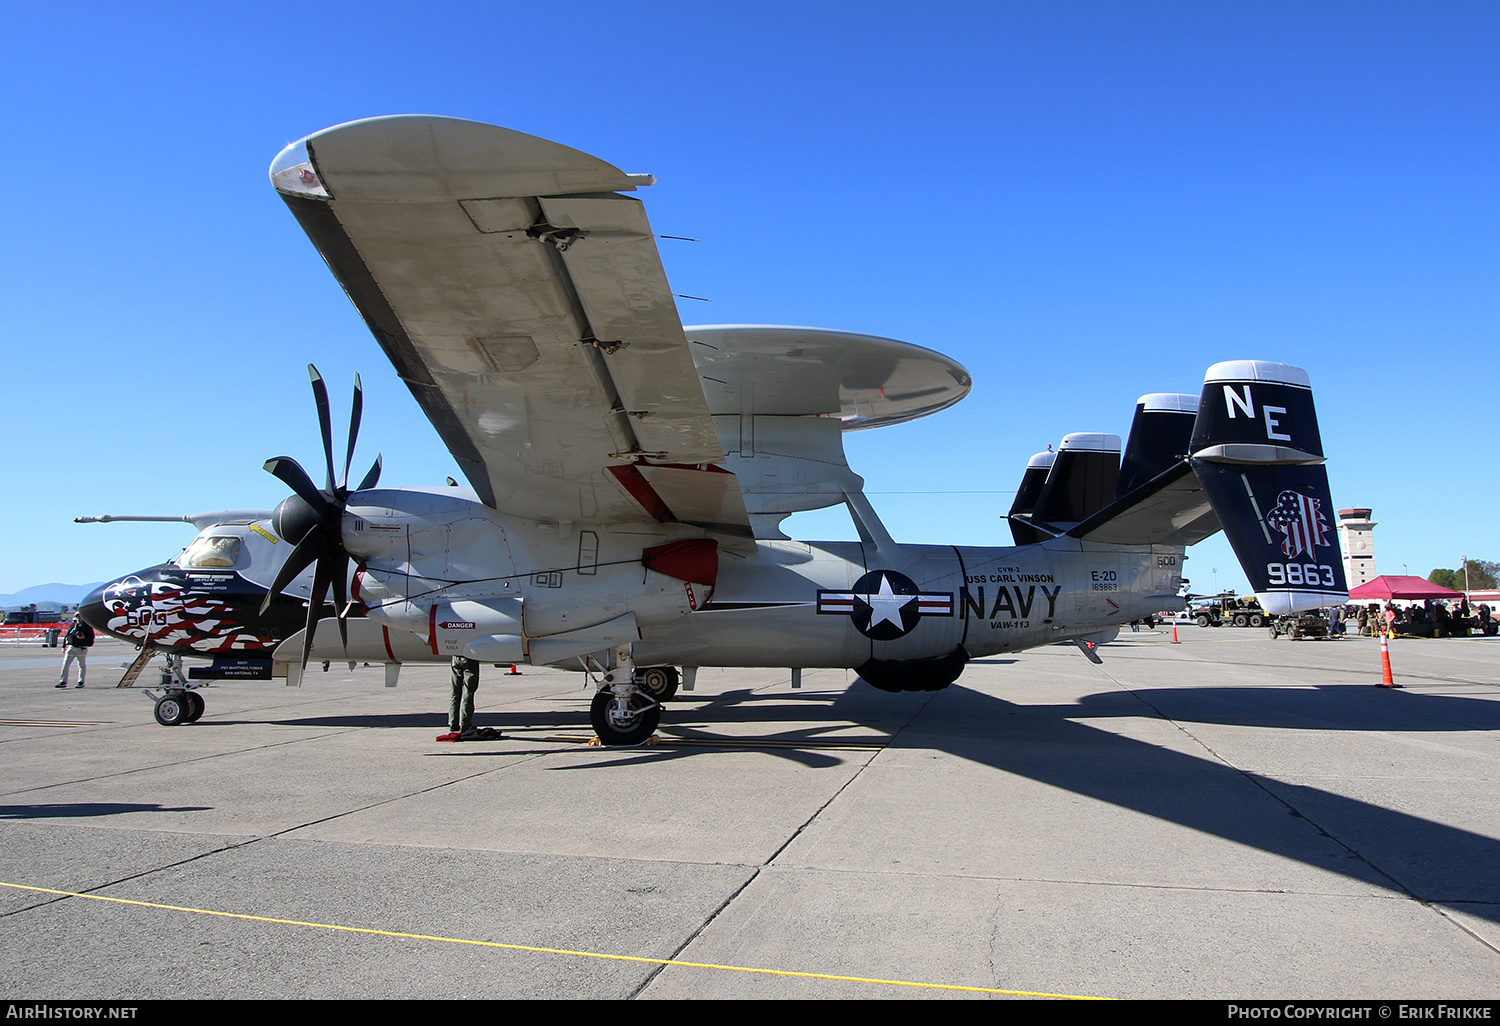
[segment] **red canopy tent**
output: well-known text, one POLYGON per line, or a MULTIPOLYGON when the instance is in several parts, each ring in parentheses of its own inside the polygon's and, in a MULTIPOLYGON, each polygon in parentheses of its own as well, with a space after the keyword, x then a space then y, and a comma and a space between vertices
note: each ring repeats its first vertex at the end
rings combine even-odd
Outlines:
POLYGON ((1463 593, 1430 582, 1419 577, 1398 575, 1383 575, 1350 590, 1351 600, 1382 600, 1399 599, 1412 600, 1461 598, 1463 593))

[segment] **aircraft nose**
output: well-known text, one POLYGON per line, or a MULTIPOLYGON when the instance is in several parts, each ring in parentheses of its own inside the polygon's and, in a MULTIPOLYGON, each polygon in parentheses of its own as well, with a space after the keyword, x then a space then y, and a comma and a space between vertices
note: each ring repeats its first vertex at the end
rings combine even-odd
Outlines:
POLYGON ((106 590, 111 585, 105 584, 95 589, 86 596, 78 606, 78 613, 90 626, 99 631, 104 631, 107 618, 103 597, 106 590))

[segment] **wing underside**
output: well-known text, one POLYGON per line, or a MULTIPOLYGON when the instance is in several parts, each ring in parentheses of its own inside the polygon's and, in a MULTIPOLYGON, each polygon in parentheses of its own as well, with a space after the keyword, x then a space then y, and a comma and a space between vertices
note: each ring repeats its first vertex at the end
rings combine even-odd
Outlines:
POLYGON ((620 522, 657 518, 611 469, 665 463, 681 469, 651 483, 669 507, 679 503, 689 523, 700 512, 716 530, 748 531, 748 519, 736 490, 692 476, 724 458, 641 202, 618 193, 643 182, 577 150, 492 126, 436 117, 397 117, 358 122, 323 131, 286 150, 272 168, 273 181, 486 505, 508 514, 539 519, 620 522))

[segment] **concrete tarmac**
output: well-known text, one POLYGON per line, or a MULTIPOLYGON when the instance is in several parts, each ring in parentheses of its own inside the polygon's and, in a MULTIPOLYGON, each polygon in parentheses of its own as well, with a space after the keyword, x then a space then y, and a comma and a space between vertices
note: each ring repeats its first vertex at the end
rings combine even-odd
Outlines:
POLYGON ((588 691, 579 672, 484 669, 476 721, 504 731, 504 741, 435 744, 446 727, 447 667, 409 666, 390 690, 379 667, 310 672, 305 686, 232 681, 206 689, 207 712, 198 724, 161 728, 140 692, 113 688, 132 652, 115 641, 95 646, 86 690, 53 690, 62 650, 0 648, 0 991, 8 999, 301 998, 897 998, 1040 994, 1129 998, 1497 998, 1500 987, 1500 639, 1394 641, 1391 658, 1403 690, 1381 690, 1377 641, 1271 641, 1261 630, 1183 628, 1121 636, 1096 668, 1069 646, 974 662, 955 686, 935 694, 885 695, 839 671, 806 671, 796 692, 787 671, 701 670, 697 689, 668 704, 656 746, 619 751, 586 746, 588 691))

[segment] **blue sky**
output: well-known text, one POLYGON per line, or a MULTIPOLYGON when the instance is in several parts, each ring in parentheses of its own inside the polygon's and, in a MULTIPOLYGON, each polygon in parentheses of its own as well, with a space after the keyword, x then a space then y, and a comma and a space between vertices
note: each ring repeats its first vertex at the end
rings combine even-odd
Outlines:
MULTIPOLYGON (((0 589, 111 578, 173 555, 193 534, 187 526, 73 525, 76 514, 165 513, 275 505, 285 490, 259 466, 273 454, 318 463, 319 445, 304 365, 314 361, 331 382, 339 420, 356 369, 367 387, 359 466, 383 451, 386 484, 436 484, 457 469, 265 177, 270 160, 288 141, 352 118, 417 111, 477 119, 558 140, 660 181, 642 194, 657 232, 703 240, 660 243, 674 290, 713 301, 682 303, 686 323, 798 323, 888 335, 946 352, 970 368, 976 388, 961 405, 921 422, 847 437, 849 457, 899 541, 1008 544, 1001 517, 1027 457, 1072 430, 1125 432, 1138 394, 1199 390, 1205 368, 1220 359, 1261 358, 1304 366, 1314 381, 1336 506, 1373 506, 1379 569, 1424 575, 1461 557, 1500 559, 1492 385, 1497 379, 1497 53, 1500 7, 1484 3, 1038 3, 484 3, 257 5, 74 4, 10 12, 3 81, 10 190, 0 209, 4 352, 0 589)), ((1228 547, 1215 539, 1190 552, 1193 585, 1246 586, 1228 547)), ((811 537, 839 527, 813 518, 811 537)))

